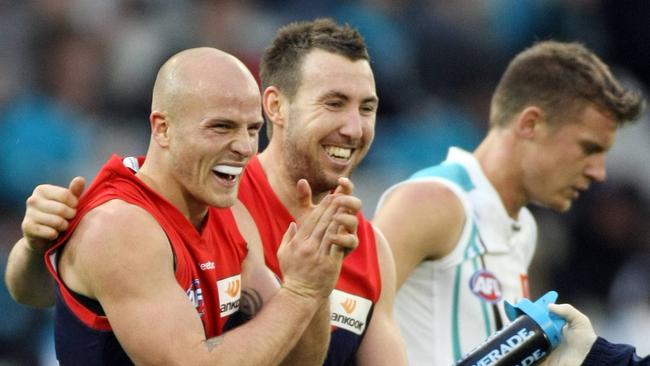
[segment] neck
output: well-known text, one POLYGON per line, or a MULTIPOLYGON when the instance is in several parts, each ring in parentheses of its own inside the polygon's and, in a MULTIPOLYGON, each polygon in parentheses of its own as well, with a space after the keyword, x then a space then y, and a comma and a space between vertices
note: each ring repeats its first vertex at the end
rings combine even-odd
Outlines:
POLYGON ((157 168, 163 164, 156 164, 155 160, 151 161, 148 154, 145 162, 136 174, 137 177, 150 188, 167 200, 182 213, 184 217, 190 221, 194 227, 200 230, 204 219, 207 213, 207 205, 194 203, 183 191, 180 185, 176 184, 173 176, 167 173, 165 169, 157 168))
POLYGON ((510 131, 506 129, 497 129, 493 128, 475 151, 474 155, 477 159, 485 175, 497 192, 509 216, 516 220, 520 209, 528 203, 525 197, 525 192, 523 188, 520 162, 518 158, 520 155, 516 147, 515 140, 510 131))

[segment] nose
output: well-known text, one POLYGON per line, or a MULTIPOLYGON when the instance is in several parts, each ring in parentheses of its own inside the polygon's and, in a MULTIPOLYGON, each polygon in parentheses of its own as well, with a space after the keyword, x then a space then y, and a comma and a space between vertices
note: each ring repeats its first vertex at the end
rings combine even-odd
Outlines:
POLYGON ((231 143, 231 150, 243 157, 248 157, 252 156, 255 152, 257 148, 257 139, 250 136, 247 129, 243 128, 245 129, 236 135, 231 143))
POLYGON ((604 182, 606 179, 606 173, 605 154, 600 154, 592 158, 588 163, 586 167, 585 174, 594 181, 599 182, 604 182))
POLYGON ((346 117, 345 124, 338 130, 341 134, 348 137, 353 140, 360 140, 363 135, 363 121, 362 117, 358 111, 351 111, 346 117))

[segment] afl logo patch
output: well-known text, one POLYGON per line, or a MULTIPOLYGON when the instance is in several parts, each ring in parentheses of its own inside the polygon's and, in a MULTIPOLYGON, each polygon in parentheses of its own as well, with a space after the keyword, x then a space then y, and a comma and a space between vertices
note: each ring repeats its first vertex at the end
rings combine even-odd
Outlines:
POLYGON ((482 269, 475 272, 470 279, 469 287, 474 294, 482 299, 491 303, 497 303, 501 301, 502 297, 502 288, 500 283, 496 276, 491 272, 484 269, 482 269))

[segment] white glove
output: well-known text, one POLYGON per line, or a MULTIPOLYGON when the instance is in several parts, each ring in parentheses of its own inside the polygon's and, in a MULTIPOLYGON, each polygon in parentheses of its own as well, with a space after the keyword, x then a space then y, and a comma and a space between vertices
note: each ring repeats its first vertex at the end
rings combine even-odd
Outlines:
POLYGON ((548 307, 550 311, 565 319, 567 323, 563 328, 563 338, 561 344, 539 365, 544 366, 577 366, 581 365, 597 338, 590 321, 588 317, 569 304, 549 304, 548 307))

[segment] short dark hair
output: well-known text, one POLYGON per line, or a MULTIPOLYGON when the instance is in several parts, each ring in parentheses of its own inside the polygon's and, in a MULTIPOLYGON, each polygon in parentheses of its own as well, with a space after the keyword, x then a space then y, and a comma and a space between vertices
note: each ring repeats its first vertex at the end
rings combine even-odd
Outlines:
MULTIPOLYGON (((330 18, 318 18, 311 21, 302 21, 289 23, 278 30, 271 46, 265 50, 260 63, 260 77, 263 90, 272 85, 277 87, 286 96, 291 100, 296 94, 300 84, 302 75, 300 68, 306 55, 315 49, 319 49, 343 56, 353 61, 370 59, 365 41, 359 32, 348 24, 340 25, 330 18)), ((267 133, 270 137, 272 130, 272 124, 267 122, 267 133)))
POLYGON ((491 103, 490 127, 504 126, 518 113, 524 108, 530 105, 537 105, 544 111, 547 120, 552 123, 557 122, 560 116, 579 111, 591 102, 615 118, 620 126, 637 118, 643 109, 643 101, 639 94, 625 88, 621 84, 612 74, 608 66, 593 53, 580 43, 568 43, 553 41, 542 41, 518 54, 510 63, 502 77, 493 95, 491 103))

